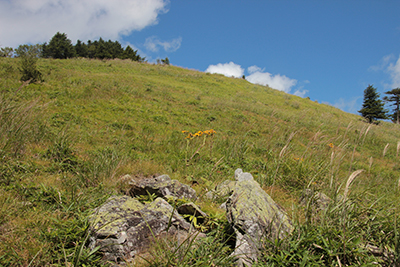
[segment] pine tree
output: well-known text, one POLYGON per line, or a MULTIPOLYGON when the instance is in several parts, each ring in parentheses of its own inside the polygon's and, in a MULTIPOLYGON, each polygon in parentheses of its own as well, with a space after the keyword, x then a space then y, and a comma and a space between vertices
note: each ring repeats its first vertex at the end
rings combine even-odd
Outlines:
POLYGON ((384 93, 390 95, 389 97, 387 96, 386 96, 382 99, 386 102, 390 102, 394 103, 390 105, 396 106, 395 107, 392 114, 389 114, 389 117, 394 123, 399 124, 400 124, 400 114, 399 110, 400 106, 400 88, 396 88, 386 92, 384 93))
POLYGON ((57 32, 52 38, 48 44, 45 43, 43 46, 43 55, 44 57, 48 57, 60 59, 64 59, 71 58, 75 56, 75 51, 74 47, 71 42, 72 41, 68 39, 66 34, 64 33, 57 32))
POLYGON ((83 42, 79 40, 77 40, 77 42, 75 46, 76 55, 79 57, 84 57, 84 58, 88 57, 88 49, 87 45, 83 42))
POLYGON ((384 108, 384 103, 379 98, 379 94, 376 90, 372 85, 369 85, 364 91, 364 98, 363 102, 362 109, 358 111, 363 117, 367 119, 369 123, 372 123, 378 119, 387 119, 386 112, 384 108))

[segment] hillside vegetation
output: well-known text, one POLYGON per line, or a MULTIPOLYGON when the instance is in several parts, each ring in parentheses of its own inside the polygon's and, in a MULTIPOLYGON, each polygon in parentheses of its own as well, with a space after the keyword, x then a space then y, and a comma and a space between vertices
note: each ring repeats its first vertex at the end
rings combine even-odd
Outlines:
MULTIPOLYGON (((303 260, 307 266, 372 264, 376 262, 389 266, 399 259, 398 213, 400 166, 399 161, 400 126, 383 121, 378 125, 368 124, 359 116, 347 113, 330 106, 238 79, 171 66, 147 64, 123 60, 70 59, 66 60, 39 59, 38 66, 43 75, 43 82, 34 84, 20 83, 19 58, 0 58, 0 266, 71 266, 99 264, 99 254, 86 247, 88 229, 87 216, 92 209, 102 203, 112 194, 122 194, 129 186, 121 177, 126 174, 141 177, 167 173, 172 178, 192 185, 201 197, 221 181, 232 179, 235 168, 240 168, 251 173, 260 184, 288 213, 297 225, 295 237, 278 241, 265 249, 260 266, 300 266, 303 260), (308 209, 299 206, 299 198, 305 187, 323 192, 335 200, 332 208, 323 215, 311 216, 308 209), (374 255, 365 247, 369 244, 383 250, 382 255, 374 255), (350 175, 360 169, 364 171, 346 186, 350 175), (342 197, 346 187, 349 192, 346 197, 342 197)), ((205 211, 213 213, 220 223, 224 222, 216 205, 203 200, 200 204, 205 211)), ((182 260, 177 260, 176 266, 184 266, 182 260)))

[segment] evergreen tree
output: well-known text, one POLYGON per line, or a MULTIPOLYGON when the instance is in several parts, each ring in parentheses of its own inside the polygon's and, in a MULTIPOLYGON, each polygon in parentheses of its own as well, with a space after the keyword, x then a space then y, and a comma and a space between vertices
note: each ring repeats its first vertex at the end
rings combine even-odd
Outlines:
POLYGON ((110 39, 107 44, 107 48, 108 48, 110 53, 113 59, 114 58, 122 58, 123 56, 124 50, 121 45, 118 41, 112 42, 110 39))
POLYGON ((364 98, 363 102, 362 109, 358 111, 363 117, 367 119, 370 124, 378 119, 387 119, 386 112, 384 108, 384 103, 379 98, 379 94, 376 90, 372 85, 369 85, 364 91, 364 98))
POLYGON ((399 110, 400 106, 400 88, 396 88, 386 92, 384 93, 390 95, 389 97, 387 96, 386 96, 382 99, 386 102, 390 102, 394 103, 391 105, 395 106, 395 107, 392 114, 389 114, 389 117, 394 123, 399 124, 400 124, 400 114, 399 110))
POLYGON ((133 61, 137 61, 142 62, 146 59, 141 57, 137 54, 137 50, 134 50, 128 45, 125 49, 123 53, 121 58, 124 59, 131 59, 133 61))
POLYGON ((88 56, 88 49, 87 45, 83 42, 79 40, 77 40, 77 44, 75 46, 76 56, 81 57, 87 58, 88 56))
POLYGON ((87 56, 90 58, 95 58, 97 43, 99 42, 95 41, 93 42, 90 40, 88 40, 87 49, 87 56))
POLYGON ((68 39, 66 34, 64 33, 57 32, 52 38, 48 44, 45 43, 43 47, 43 55, 44 57, 48 57, 60 59, 64 59, 71 58, 75 56, 75 51, 74 47, 71 42, 72 41, 68 39))

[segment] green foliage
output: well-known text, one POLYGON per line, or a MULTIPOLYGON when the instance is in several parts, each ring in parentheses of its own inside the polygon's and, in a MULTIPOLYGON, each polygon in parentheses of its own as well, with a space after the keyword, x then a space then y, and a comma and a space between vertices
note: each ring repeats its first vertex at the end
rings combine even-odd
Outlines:
POLYGON ((52 160, 55 164, 55 170, 60 171, 75 171, 79 164, 78 159, 72 148, 71 142, 69 136, 65 132, 61 132, 56 138, 52 146, 47 149, 46 153, 46 157, 52 160))
POLYGON ((234 266, 234 258, 230 256, 231 250, 227 245, 223 238, 222 232, 214 232, 207 237, 196 239, 198 233, 187 237, 184 241, 179 243, 178 241, 171 238, 160 239, 156 240, 151 251, 151 257, 147 259, 143 259, 145 262, 144 266, 150 267, 163 266, 161 267, 174 266, 178 267, 193 266, 210 266, 208 267, 217 266, 234 266))
MULTIPOLYGON (((272 243, 276 253, 269 246, 265 247, 260 265, 338 265, 338 256, 342 265, 379 261, 380 257, 373 258, 366 249, 357 245, 357 235, 351 235, 351 230, 360 237, 360 244, 382 245, 398 259, 398 193, 396 189, 400 175, 396 145, 400 136, 396 125, 383 121, 379 126, 362 122, 359 116, 342 112, 338 109, 294 96, 262 86, 251 84, 242 79, 237 79, 174 67, 134 62, 130 60, 90 60, 83 58, 60 60, 39 59, 40 69, 46 76, 46 83, 27 84, 17 92, 11 89, 20 87, 17 68, 21 58, 0 57, 1 80, 0 146, 0 265, 11 266, 64 266, 73 264, 78 260, 88 266, 99 264, 91 255, 97 255, 95 249, 87 247, 85 219, 89 211, 111 194, 117 194, 130 185, 123 178, 125 174, 143 177, 166 173, 175 179, 192 184, 202 202, 205 194, 226 179, 232 179, 233 172, 237 167, 251 173, 260 185, 290 214, 296 214, 297 198, 305 187, 311 187, 338 199, 346 178, 354 169, 365 169, 364 173, 352 183, 351 196, 359 196, 346 206, 336 203, 325 217, 321 214, 310 220, 307 212, 300 213, 295 236, 272 243), (204 129, 215 129, 217 133, 212 136, 195 134, 204 129), (193 137, 186 138, 191 130, 193 137)), ((196 225, 206 231, 220 229, 221 239, 210 239, 201 246, 188 248, 175 243, 165 243, 163 249, 153 255, 158 258, 146 258, 151 266, 182 265, 233 266, 229 251, 220 247, 226 247, 226 220, 223 213, 214 215, 210 212, 210 218, 196 225)), ((95 55, 95 46, 86 46, 88 55, 95 55)), ((218 203, 200 203, 205 210, 218 203)))
POLYGON ((146 59, 141 57, 137 54, 137 50, 134 50, 128 45, 125 49, 123 53, 122 59, 131 59, 133 61, 143 62, 146 59))
POLYGON ((370 124, 378 119, 387 119, 386 112, 384 108, 384 103, 379 98, 379 93, 377 93, 376 88, 375 88, 371 85, 369 85, 364 91, 364 98, 363 102, 362 109, 358 111, 363 117, 367 119, 370 124))
POLYGON ((89 40, 87 44, 78 39, 75 47, 64 33, 57 32, 50 41, 48 45, 46 42, 43 46, 42 56, 46 58, 52 58, 63 59, 72 58, 76 56, 85 58, 112 59, 118 58, 123 59, 130 59, 134 61, 142 62, 146 59, 137 54, 137 50, 133 50, 129 45, 124 49, 118 41, 110 41, 112 40, 105 41, 101 38, 98 40, 93 41, 89 40))
POLYGON ((37 67, 37 62, 42 53, 42 45, 20 45, 15 52, 16 56, 20 58, 19 70, 21 74, 21 81, 29 81, 32 83, 43 81, 42 74, 37 67))
POLYGON ((154 193, 150 194, 147 190, 146 193, 147 191, 147 195, 141 195, 136 197, 140 202, 144 204, 153 202, 158 196, 154 193))
MULTIPOLYGON (((340 200, 330 205, 326 211, 320 211, 309 217, 307 215, 305 223, 298 221, 294 232, 285 239, 271 241, 267 240, 263 251, 263 255, 260 262, 254 266, 375 266, 377 261, 384 266, 397 266, 394 254, 394 244, 398 243, 397 230, 393 231, 388 229, 388 222, 387 211, 383 210, 377 210, 374 205, 365 207, 361 204, 360 199, 353 199, 344 201, 340 200), (381 249, 381 255, 370 252, 371 248, 375 248, 375 251, 381 249), (383 257, 384 252, 389 256, 383 257)), ((304 213, 310 212, 311 206, 309 202, 304 213)))
POLYGON ((388 103, 392 103, 391 105, 395 106, 391 114, 389 114, 389 117, 394 123, 399 124, 400 124, 400 88, 396 88, 386 92, 384 93, 390 96, 384 96, 383 100, 388 103))
POLYGON ((170 62, 168 57, 164 58, 166 59, 161 59, 161 62, 165 65, 170 65, 170 62))
POLYGON ((71 42, 72 41, 68 39, 66 34, 64 33, 57 32, 52 38, 47 46, 46 42, 43 46, 43 57, 47 58, 64 59, 70 58, 74 57, 76 53, 74 47, 71 42))
POLYGON ((21 81, 29 81, 30 83, 34 83, 39 81, 43 81, 42 74, 37 68, 37 58, 29 56, 24 56, 22 57, 21 58, 20 65, 20 69, 19 69, 22 76, 21 77, 21 81))
POLYGON ((37 58, 41 57, 43 50, 43 46, 39 44, 34 45, 30 45, 24 44, 25 45, 20 45, 15 51, 15 56, 18 57, 30 57, 37 58))
POLYGON ((3 47, 5 48, 1 48, 0 51, 0 57, 7 57, 11 58, 12 57, 14 53, 14 49, 10 47, 3 47))

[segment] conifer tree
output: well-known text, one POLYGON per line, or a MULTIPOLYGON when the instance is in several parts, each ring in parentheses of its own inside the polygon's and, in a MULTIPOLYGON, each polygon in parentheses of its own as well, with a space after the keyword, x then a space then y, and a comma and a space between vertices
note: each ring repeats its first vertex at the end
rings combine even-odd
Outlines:
POLYGON ((389 114, 389 117, 394 123, 399 124, 400 124, 400 114, 399 110, 400 106, 400 88, 396 88, 386 92, 384 93, 389 95, 391 96, 386 96, 382 99, 386 102, 392 102, 391 106, 392 105, 395 106, 395 107, 392 114, 389 114))
POLYGON ((64 33, 57 32, 52 38, 48 44, 45 43, 43 46, 43 57, 49 57, 53 58, 62 59, 71 58, 75 56, 75 51, 74 47, 71 42, 72 41, 68 39, 66 34, 64 33))
POLYGON ((76 56, 80 57, 84 57, 84 58, 88 57, 88 49, 87 45, 83 42, 79 40, 77 40, 77 42, 75 46, 76 56))
POLYGON ((362 109, 358 111, 363 117, 367 119, 369 123, 372 123, 378 119, 387 119, 386 112, 384 108, 384 103, 379 98, 379 94, 376 90, 372 85, 369 85, 364 91, 364 98, 363 102, 362 109))

